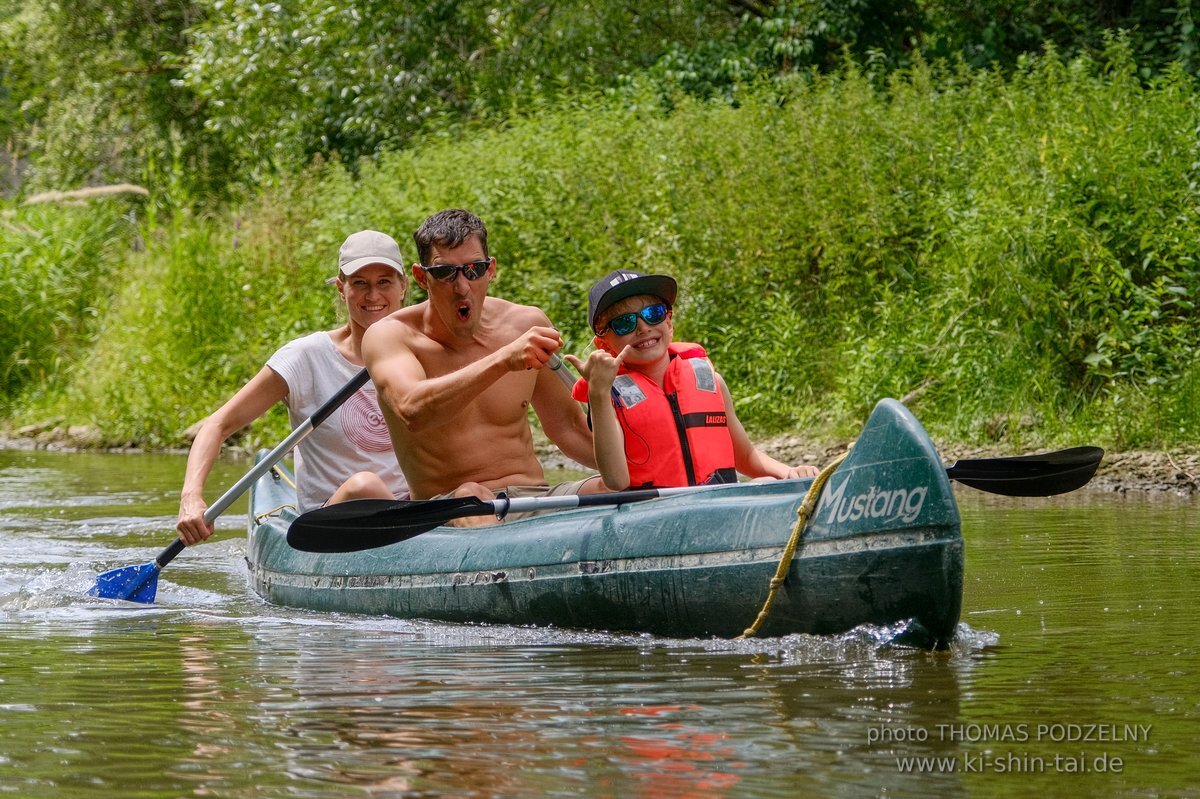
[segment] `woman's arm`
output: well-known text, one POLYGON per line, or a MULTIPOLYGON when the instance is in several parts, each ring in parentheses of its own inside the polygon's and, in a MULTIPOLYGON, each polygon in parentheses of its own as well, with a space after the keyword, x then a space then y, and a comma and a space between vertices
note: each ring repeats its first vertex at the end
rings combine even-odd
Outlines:
POLYGON ((233 433, 243 428, 263 415, 272 406, 285 398, 288 392, 287 382, 269 367, 265 366, 232 397, 204 421, 190 448, 181 494, 177 531, 185 544, 191 545, 207 539, 213 533, 213 526, 204 520, 203 515, 207 508, 203 493, 207 478, 225 440, 233 433))

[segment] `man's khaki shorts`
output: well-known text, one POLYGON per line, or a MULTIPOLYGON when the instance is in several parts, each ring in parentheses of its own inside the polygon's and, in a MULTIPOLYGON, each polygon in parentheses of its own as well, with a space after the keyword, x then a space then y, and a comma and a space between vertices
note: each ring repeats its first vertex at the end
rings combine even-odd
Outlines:
MULTIPOLYGON (((537 497, 566 496, 579 494, 585 484, 592 480, 600 479, 594 475, 584 479, 550 485, 515 485, 505 487, 496 492, 498 496, 501 492, 511 499, 537 497)), ((558 509, 550 509, 509 513, 504 517, 504 521, 514 521, 554 511, 558 509)), ((454 491, 429 498, 432 500, 452 498, 454 491)))

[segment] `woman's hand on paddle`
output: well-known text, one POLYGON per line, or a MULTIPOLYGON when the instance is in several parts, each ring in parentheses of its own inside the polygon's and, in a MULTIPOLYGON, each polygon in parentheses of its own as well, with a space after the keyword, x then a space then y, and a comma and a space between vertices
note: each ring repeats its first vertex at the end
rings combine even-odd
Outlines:
POLYGON ((188 499, 181 499, 179 517, 176 526, 180 539, 189 546, 199 543, 209 538, 214 533, 214 527, 204 519, 204 514, 207 509, 206 503, 201 499, 196 498, 188 499))
POLYGON ((611 389, 619 369, 631 349, 627 344, 616 357, 604 350, 598 349, 591 352, 585 361, 571 354, 564 355, 564 359, 570 363, 588 383, 589 391, 596 391, 606 396, 611 389))

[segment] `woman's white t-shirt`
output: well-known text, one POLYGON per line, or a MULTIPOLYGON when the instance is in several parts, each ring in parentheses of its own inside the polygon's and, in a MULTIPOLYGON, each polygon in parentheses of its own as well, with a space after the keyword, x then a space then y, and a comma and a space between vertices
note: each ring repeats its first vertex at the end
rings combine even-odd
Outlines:
MULTIPOLYGON (((369 381, 317 427, 300 443, 295 459, 298 488, 299 511, 303 512, 322 506, 339 486, 354 473, 367 470, 378 474, 398 498, 408 493, 408 485, 395 456, 386 424, 378 405, 374 384, 369 381)), ((304 422, 361 370, 342 355, 327 332, 317 332, 287 343, 268 359, 267 365, 288 384, 288 394, 284 399, 293 429, 304 422)))

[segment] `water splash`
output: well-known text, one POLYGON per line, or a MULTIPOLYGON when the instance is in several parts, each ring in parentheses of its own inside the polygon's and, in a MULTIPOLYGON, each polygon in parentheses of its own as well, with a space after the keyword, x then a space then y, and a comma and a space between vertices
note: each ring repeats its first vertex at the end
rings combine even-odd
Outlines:
POLYGON ((0 613, 15 614, 38 610, 67 607, 80 604, 81 598, 95 580, 95 574, 89 565, 76 563, 65 569, 52 568, 18 569, 7 568, 0 572, 0 613))

